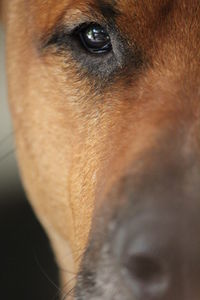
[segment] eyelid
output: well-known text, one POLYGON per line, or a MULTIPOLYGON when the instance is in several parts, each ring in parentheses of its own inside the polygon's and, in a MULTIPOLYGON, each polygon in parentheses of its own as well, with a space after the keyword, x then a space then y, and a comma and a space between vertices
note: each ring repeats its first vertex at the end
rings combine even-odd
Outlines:
POLYGON ((79 33, 85 26, 85 28, 92 23, 97 24, 103 27, 108 33, 109 35, 109 28, 108 24, 103 24, 97 21, 96 19, 92 18, 82 18, 81 22, 80 19, 77 21, 70 24, 65 23, 60 23, 50 34, 46 35, 41 44, 43 45, 42 48, 44 49, 53 44, 55 45, 64 44, 67 39, 71 37, 71 38, 79 35, 79 33))
POLYGON ((106 24, 106 20, 103 18, 101 14, 94 10, 88 10, 82 11, 78 9, 70 9, 54 27, 54 28, 59 27, 66 28, 66 33, 70 34, 78 27, 85 23, 97 23, 103 26, 106 24))
POLYGON ((71 8, 67 7, 63 13, 59 16, 58 17, 56 22, 42 35, 41 40, 46 41, 51 39, 51 36, 55 35, 55 33, 61 31, 67 35, 69 35, 73 34, 74 30, 80 26, 85 23, 89 24, 90 23, 96 23, 100 25, 106 29, 109 33, 109 29, 111 26, 108 21, 102 14, 94 5, 92 6, 86 6, 79 8, 75 8, 74 5, 71 8))

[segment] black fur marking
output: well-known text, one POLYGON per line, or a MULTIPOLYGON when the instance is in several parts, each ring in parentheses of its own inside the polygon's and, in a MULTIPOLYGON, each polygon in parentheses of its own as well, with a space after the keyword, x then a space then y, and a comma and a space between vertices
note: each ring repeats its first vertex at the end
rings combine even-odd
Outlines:
POLYGON ((104 0, 96 0, 97 5, 102 15, 108 20, 113 22, 117 16, 121 15, 120 14, 119 10, 116 7, 116 1, 110 1, 110 3, 109 3, 104 0))
POLYGON ((139 75, 139 70, 145 70, 142 67, 147 65, 145 57, 142 51, 137 45, 130 47, 127 42, 127 39, 124 39, 122 34, 117 27, 114 20, 118 13, 114 6, 114 0, 112 5, 102 0, 96 0, 100 10, 108 22, 101 25, 106 28, 110 36, 113 48, 109 53, 99 54, 92 54, 87 51, 81 42, 79 35, 77 33, 77 26, 74 30, 63 25, 61 20, 57 26, 56 26, 53 32, 49 34, 49 36, 43 43, 42 50, 52 50, 52 55, 60 55, 65 59, 66 53, 71 56, 76 63, 77 71, 78 76, 87 76, 94 82, 95 86, 100 88, 115 81, 120 78, 126 81, 126 77, 132 77, 134 74, 134 81, 139 75))
POLYGON ((127 41, 123 39, 123 38, 118 31, 112 28, 110 34, 113 45, 113 49, 109 53, 99 54, 92 54, 88 52, 82 44, 78 36, 72 34, 68 34, 66 28, 59 27, 55 32, 48 41, 44 47, 50 49, 53 46, 57 48, 53 51, 55 54, 65 56, 66 51, 70 53, 73 59, 78 63, 77 65, 78 73, 90 77, 97 82, 101 82, 100 86, 105 85, 106 82, 112 83, 116 78, 121 78, 125 79, 126 75, 132 77, 133 73, 136 75, 143 65, 145 65, 145 61, 144 56, 142 52, 137 46, 129 48, 127 41))

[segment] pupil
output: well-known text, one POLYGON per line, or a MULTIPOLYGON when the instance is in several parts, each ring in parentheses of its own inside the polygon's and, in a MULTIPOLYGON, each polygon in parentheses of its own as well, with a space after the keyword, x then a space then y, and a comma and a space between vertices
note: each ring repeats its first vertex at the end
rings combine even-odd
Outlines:
POLYGON ((104 28, 99 25, 89 25, 85 30, 80 36, 82 41, 84 45, 89 51, 99 53, 108 52, 110 49, 111 51, 111 41, 109 36, 107 32, 104 28))
POLYGON ((93 27, 94 28, 89 28, 86 35, 89 42, 96 45, 97 47, 103 45, 109 41, 109 37, 105 31, 101 28, 93 27))

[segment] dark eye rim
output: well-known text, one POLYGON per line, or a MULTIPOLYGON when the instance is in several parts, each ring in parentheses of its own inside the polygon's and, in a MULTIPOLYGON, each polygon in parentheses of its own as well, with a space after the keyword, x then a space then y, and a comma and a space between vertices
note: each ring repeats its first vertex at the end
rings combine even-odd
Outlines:
POLYGON ((89 53, 98 55, 103 54, 107 54, 111 52, 112 50, 112 46, 111 39, 102 47, 96 48, 98 47, 95 47, 93 48, 88 45, 84 38, 84 33, 89 27, 96 26, 100 27, 105 30, 106 33, 110 36, 108 32, 105 27, 99 24, 99 23, 92 22, 90 23, 86 23, 82 24, 75 29, 73 33, 74 37, 75 35, 76 37, 84 48, 89 53))

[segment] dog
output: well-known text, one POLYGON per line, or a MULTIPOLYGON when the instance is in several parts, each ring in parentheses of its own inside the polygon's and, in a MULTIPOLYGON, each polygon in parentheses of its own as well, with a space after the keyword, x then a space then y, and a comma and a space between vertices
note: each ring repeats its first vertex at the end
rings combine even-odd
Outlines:
POLYGON ((59 266, 62 285, 66 292, 66 299, 85 300, 145 300, 171 300, 200 299, 200 89, 200 0, 145 0, 140 1, 128 0, 28 0, 1 0, 1 8, 6 35, 8 89, 16 141, 17 155, 24 187, 35 212, 48 235, 59 266))

